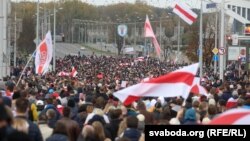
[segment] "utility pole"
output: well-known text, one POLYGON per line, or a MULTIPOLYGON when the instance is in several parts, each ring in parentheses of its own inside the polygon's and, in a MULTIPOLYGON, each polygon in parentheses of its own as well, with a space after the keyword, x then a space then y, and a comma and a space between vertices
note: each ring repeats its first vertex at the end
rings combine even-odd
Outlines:
POLYGON ((162 29, 161 16, 160 19, 160 48, 162 48, 162 29))
MULTIPOLYGON (((225 0, 222 0, 221 3, 221 19, 220 23, 221 21, 220 26, 220 47, 224 47, 224 6, 225 0)), ((224 77, 224 55, 220 55, 219 58, 219 67, 220 79, 222 80, 224 79, 223 75, 224 77)))
POLYGON ((200 26, 199 41, 199 59, 200 73, 200 78, 202 78, 203 74, 203 32, 202 28, 203 30, 203 24, 202 26, 203 22, 202 23, 203 19, 203 0, 201 0, 201 4, 200 15, 200 26))
POLYGON ((37 39, 36 43, 36 47, 38 47, 39 43, 39 0, 37 0, 37 14, 36 25, 37 23, 36 28, 36 39, 37 39))
POLYGON ((55 0, 54 1, 54 26, 53 31, 54 29, 53 36, 54 36, 53 39, 54 37, 53 43, 54 41, 53 46, 54 44, 53 51, 53 71, 57 70, 56 69, 56 57, 55 53, 56 49, 56 4, 55 0))
POLYGON ((17 43, 16 45, 17 39, 17 34, 16 36, 17 32, 17 19, 16 15, 17 5, 17 0, 16 0, 15 5, 15 15, 14 19, 15 17, 14 21, 15 19, 14 30, 14 67, 16 67, 16 59, 17 51, 16 47, 17 43))
POLYGON ((178 17, 178 38, 177 43, 178 41, 177 45, 178 43, 177 54, 177 62, 179 62, 180 50, 180 17, 178 17))
MULTIPOLYGON (((215 48, 218 48, 217 43, 217 37, 218 39, 217 35, 218 37, 217 33, 218 35, 217 31, 218 19, 218 14, 216 10, 216 12, 215 15, 216 13, 215 18, 215 48)), ((217 62, 218 61, 214 60, 214 74, 218 73, 217 72, 217 62)))
POLYGON ((134 47, 136 47, 136 31, 137 33, 136 28, 136 19, 135 22, 135 29, 134 36, 135 34, 134 41, 134 47))

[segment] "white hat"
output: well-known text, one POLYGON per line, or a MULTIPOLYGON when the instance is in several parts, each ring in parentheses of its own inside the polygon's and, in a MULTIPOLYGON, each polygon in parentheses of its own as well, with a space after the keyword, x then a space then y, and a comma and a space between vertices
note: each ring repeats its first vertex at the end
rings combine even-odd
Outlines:
POLYGON ((38 100, 36 103, 36 105, 44 105, 44 102, 42 100, 38 100))
POLYGON ((203 124, 207 124, 211 121, 208 117, 204 117, 206 118, 203 118, 202 123, 203 124))
POLYGON ((232 93, 233 96, 238 96, 238 93, 235 89, 232 93))
POLYGON ((98 87, 102 87, 102 84, 100 83, 99 82, 98 87))
POLYGON ((209 105, 216 105, 216 101, 212 98, 213 99, 209 99, 208 104, 209 105))
POLYGON ((180 121, 176 118, 172 118, 169 122, 170 125, 180 125, 180 121))
POLYGON ((137 117, 138 120, 141 121, 145 121, 145 116, 141 114, 138 114, 137 117))

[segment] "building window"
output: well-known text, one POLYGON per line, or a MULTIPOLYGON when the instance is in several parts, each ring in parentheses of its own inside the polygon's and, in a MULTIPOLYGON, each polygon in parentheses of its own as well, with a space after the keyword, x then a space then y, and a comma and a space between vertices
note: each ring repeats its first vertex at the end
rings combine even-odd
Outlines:
POLYGON ((228 5, 228 9, 231 9, 231 5, 228 5))
POLYGON ((246 8, 242 8, 242 17, 246 18, 246 8))
POLYGON ((250 9, 248 7, 247 12, 247 19, 250 20, 250 9))
POLYGON ((232 6, 232 11, 236 12, 234 11, 236 11, 236 6, 232 6))
POLYGON ((241 7, 237 7, 237 14, 239 14, 240 16, 241 12, 241 7))

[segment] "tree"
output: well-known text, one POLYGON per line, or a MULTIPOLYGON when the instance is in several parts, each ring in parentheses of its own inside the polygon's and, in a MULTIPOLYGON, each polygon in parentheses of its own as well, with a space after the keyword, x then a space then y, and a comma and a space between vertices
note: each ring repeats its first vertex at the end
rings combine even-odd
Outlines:
MULTIPOLYGON (((203 20, 207 22, 203 22, 203 36, 204 34, 203 43, 203 61, 205 64, 207 66, 211 64, 213 55, 212 52, 212 50, 215 46, 214 47, 215 33, 214 29, 215 25, 215 21, 213 17, 215 16, 211 15, 208 15, 204 14, 204 18, 203 20)), ((183 38, 187 41, 188 45, 186 52, 187 57, 193 62, 197 62, 198 60, 199 34, 199 24, 200 23, 196 22, 192 25, 187 27, 186 26, 187 30, 184 36, 186 36, 183 38)))
POLYGON ((23 14, 19 16, 22 16, 23 21, 22 26, 23 26, 22 29, 23 29, 17 42, 17 44, 18 50, 19 50, 26 53, 32 53, 35 49, 35 44, 33 40, 35 39, 35 22, 33 14, 35 13, 35 7, 34 3, 28 2, 24 2, 23 4, 22 2, 23 11, 19 13, 17 12, 19 14, 23 14))

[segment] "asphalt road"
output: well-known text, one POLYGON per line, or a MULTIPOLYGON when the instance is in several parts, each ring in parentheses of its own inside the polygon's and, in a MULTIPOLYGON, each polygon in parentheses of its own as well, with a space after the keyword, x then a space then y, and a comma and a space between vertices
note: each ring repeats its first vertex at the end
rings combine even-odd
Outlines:
POLYGON ((82 56, 82 54, 83 54, 87 56, 90 55, 92 55, 92 51, 86 48, 84 49, 82 48, 84 47, 78 44, 62 43, 56 43, 56 55, 57 59, 59 57, 63 58, 66 55, 78 55, 79 50, 82 56))

